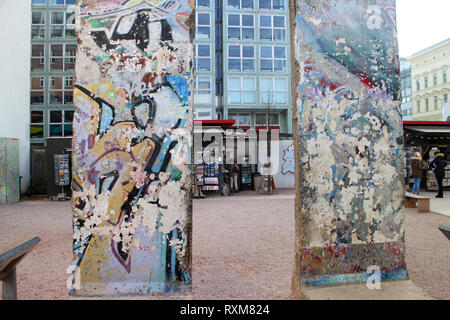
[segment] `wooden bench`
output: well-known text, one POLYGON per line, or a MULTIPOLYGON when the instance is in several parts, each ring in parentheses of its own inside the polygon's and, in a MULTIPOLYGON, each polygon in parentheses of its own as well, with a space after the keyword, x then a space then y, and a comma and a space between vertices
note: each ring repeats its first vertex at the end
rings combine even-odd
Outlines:
POLYGON ((3 300, 17 300, 16 271, 16 267, 17 265, 27 253, 28 253, 42 240, 38 237, 36 237, 12 249, 5 253, 0 255, 0 281, 3 281, 2 288, 2 292, 3 300))
POLYGON ((405 208, 417 208, 419 212, 429 212, 430 210, 430 199, 431 198, 427 197, 420 196, 407 192, 405 194, 405 208))
POLYGON ((438 227, 441 232, 450 240, 450 228, 449 226, 439 225, 439 227, 438 227))

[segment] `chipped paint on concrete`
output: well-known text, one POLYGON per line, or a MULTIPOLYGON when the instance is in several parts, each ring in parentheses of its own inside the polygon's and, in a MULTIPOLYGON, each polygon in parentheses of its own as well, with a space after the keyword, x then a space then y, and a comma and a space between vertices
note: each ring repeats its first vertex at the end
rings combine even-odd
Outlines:
POLYGON ((169 1, 165 0, 133 1, 82 0, 78 2, 76 23, 78 39, 76 82, 74 91, 73 186, 74 265, 78 267, 80 282, 70 294, 83 296, 100 295, 139 295, 189 293, 191 289, 191 200, 190 195, 192 110, 191 81, 193 52, 191 29, 193 2, 186 0, 169 1))
POLYGON ((363 280, 367 267, 378 264, 385 279, 403 279, 408 277, 405 260, 404 235, 403 136, 400 109, 399 82, 399 65, 394 0, 295 0, 296 17, 294 43, 299 75, 297 98, 298 143, 296 149, 301 170, 299 180, 300 190, 296 214, 302 216, 297 222, 302 221, 302 235, 298 235, 297 269, 304 285, 332 285, 363 280))

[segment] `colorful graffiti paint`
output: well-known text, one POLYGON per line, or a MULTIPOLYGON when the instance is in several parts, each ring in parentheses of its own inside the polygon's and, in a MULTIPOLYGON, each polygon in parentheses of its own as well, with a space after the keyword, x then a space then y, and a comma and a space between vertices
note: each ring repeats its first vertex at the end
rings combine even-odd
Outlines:
POLYGON ((302 223, 302 234, 298 236, 296 270, 300 275, 303 285, 312 286, 333 285, 351 282, 365 281, 367 267, 374 265, 380 267, 382 279, 404 279, 408 277, 405 260, 404 232, 403 139, 400 109, 399 82, 399 63, 394 0, 295 0, 296 20, 294 40, 298 72, 297 103, 298 135, 297 150, 301 167, 299 201, 296 209, 297 223, 302 223))
POLYGON ((292 142, 286 149, 282 150, 282 165, 281 174, 284 175, 291 174, 295 174, 295 165, 294 146, 292 142))
POLYGON ((19 139, 11 138, 0 138, 0 204, 12 204, 20 201, 20 189, 19 146, 19 139))
POLYGON ((77 83, 74 90, 73 187, 74 269, 76 274, 71 294, 83 296, 98 295, 123 295, 188 294, 191 289, 191 200, 190 196, 191 172, 190 162, 192 121, 191 81, 193 50, 189 27, 193 6, 191 1, 141 0, 82 1, 78 2, 76 25, 78 38, 76 74, 77 83))

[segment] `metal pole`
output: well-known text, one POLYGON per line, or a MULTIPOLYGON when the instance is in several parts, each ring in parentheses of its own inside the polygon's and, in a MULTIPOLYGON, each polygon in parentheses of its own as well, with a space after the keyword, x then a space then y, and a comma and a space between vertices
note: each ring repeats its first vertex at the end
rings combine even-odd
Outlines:
POLYGON ((3 278, 2 291, 3 300, 17 300, 17 296, 16 275, 16 268, 14 267, 13 269, 9 271, 5 277, 3 278))

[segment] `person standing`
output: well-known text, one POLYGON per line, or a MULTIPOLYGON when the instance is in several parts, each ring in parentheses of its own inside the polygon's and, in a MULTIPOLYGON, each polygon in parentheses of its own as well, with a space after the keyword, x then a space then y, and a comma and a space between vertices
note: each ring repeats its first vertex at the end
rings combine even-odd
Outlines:
POLYGON ((435 158, 431 163, 429 167, 434 168, 434 172, 438 183, 438 193, 436 197, 437 198, 443 198, 443 180, 445 176, 445 169, 446 163, 444 158, 444 154, 443 154, 438 151, 434 154, 435 158))
POLYGON ((421 181, 423 178, 423 170, 424 168, 422 158, 420 153, 416 151, 415 156, 411 158, 411 163, 412 175, 414 179, 414 183, 413 188, 412 190, 413 194, 419 195, 420 191, 420 187, 421 181))
POLYGON ((232 189, 234 192, 238 192, 239 191, 238 182, 239 170, 239 166, 235 163, 234 162, 232 169, 232 189))

